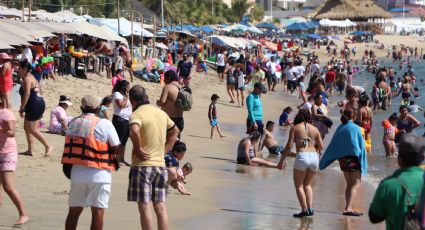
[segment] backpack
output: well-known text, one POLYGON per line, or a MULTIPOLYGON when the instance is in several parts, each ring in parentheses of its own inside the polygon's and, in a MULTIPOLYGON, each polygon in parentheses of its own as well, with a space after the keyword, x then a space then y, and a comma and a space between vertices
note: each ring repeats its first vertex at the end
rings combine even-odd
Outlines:
POLYGON ((415 198, 414 197, 414 193, 413 195, 408 189, 406 185, 402 182, 400 178, 397 177, 398 182, 402 185, 403 190, 407 193, 408 197, 408 210, 404 217, 404 219, 405 221, 403 230, 419 230, 423 229, 419 221, 419 218, 417 218, 417 211, 414 204, 411 199, 415 198))
POLYGON ((177 98, 175 102, 175 106, 183 111, 190 111, 192 107, 193 103, 193 100, 190 88, 183 87, 181 88, 177 86, 179 90, 179 92, 177 98))

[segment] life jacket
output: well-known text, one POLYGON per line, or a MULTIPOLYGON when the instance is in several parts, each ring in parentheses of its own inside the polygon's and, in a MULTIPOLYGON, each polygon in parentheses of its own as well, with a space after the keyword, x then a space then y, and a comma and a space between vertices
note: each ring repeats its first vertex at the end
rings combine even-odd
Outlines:
POLYGON ((65 140, 64 150, 61 163, 66 164, 79 165, 94 168, 115 171, 117 163, 115 156, 111 151, 107 142, 100 141, 95 138, 94 133, 95 128, 100 119, 96 116, 87 116, 83 115, 73 119, 70 123, 65 140))

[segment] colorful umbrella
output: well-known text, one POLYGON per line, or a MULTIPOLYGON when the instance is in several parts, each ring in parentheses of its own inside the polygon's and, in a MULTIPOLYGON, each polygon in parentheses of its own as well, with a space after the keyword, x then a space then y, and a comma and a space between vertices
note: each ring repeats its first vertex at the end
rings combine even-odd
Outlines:
POLYGON ((152 70, 153 69, 164 69, 164 65, 162 61, 156 58, 152 58, 148 60, 146 67, 146 68, 150 73, 152 70))

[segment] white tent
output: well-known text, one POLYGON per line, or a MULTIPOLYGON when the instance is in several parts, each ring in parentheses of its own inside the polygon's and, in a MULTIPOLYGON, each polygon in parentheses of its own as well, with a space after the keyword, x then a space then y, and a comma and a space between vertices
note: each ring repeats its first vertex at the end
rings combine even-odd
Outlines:
POLYGON ((23 22, 12 20, 0 20, 0 29, 10 31, 27 36, 33 40, 35 39, 39 39, 45 37, 54 37, 57 36, 48 31, 40 28, 34 28, 32 23, 31 24, 23 22), (30 26, 25 26, 28 25, 30 26))
POLYGON ((103 39, 110 41, 119 41, 123 42, 127 44, 127 41, 122 37, 121 37, 115 33, 105 26, 97 26, 84 21, 83 21, 78 22, 69 24, 74 27, 79 33, 87 34, 87 35, 103 39))
MULTIPOLYGON (((119 33, 123 36, 130 36, 131 34, 138 35, 142 34, 145 37, 153 37, 153 34, 145 29, 140 28, 142 27, 140 22, 133 22, 133 32, 131 29, 131 22, 124 18, 120 18, 120 29, 119 33)), ((95 18, 93 19, 88 19, 88 22, 97 25, 104 25, 108 27, 116 33, 118 34, 118 20, 116 19, 104 18, 95 18)))
POLYGON ((320 26, 325 27, 339 27, 343 28, 350 27, 358 25, 357 24, 353 22, 348 19, 344 20, 335 20, 323 19, 319 21, 320 26))

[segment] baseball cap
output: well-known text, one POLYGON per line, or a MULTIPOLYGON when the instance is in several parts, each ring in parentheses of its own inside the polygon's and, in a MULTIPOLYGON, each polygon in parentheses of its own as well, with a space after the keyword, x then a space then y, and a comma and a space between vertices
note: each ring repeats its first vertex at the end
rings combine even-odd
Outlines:
POLYGON ((93 108, 98 108, 100 105, 100 101, 99 99, 89 95, 87 95, 83 97, 81 101, 81 108, 83 109, 90 108, 95 109, 93 108))

